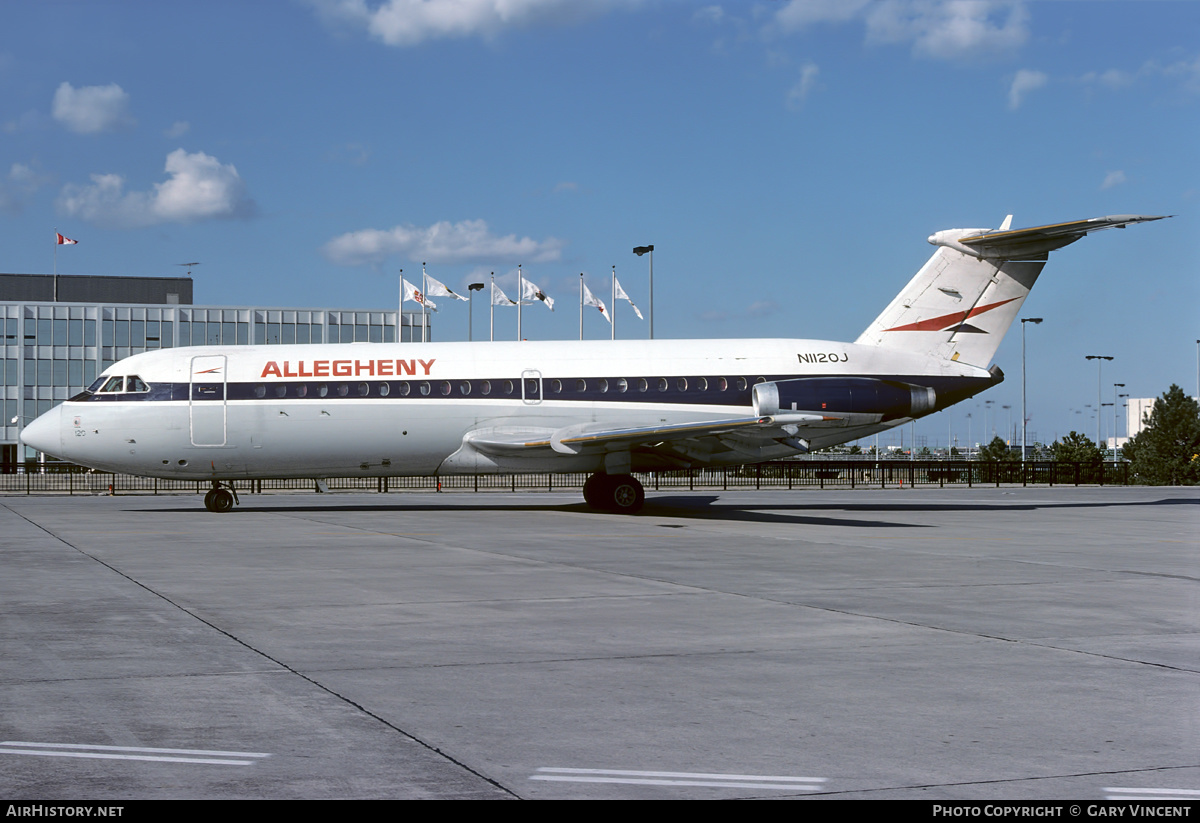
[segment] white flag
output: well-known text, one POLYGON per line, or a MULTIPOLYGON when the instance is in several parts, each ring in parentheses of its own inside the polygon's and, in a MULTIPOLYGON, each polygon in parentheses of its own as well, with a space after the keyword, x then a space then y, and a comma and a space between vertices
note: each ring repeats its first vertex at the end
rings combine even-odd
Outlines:
POLYGON ((614 276, 615 292, 616 299, 623 299, 627 301, 639 319, 644 319, 642 314, 624 290, 618 280, 616 280, 614 276))
POLYGON ((516 301, 511 300, 493 281, 491 285, 492 286, 491 301, 491 305, 496 306, 508 306, 517 305, 516 301))
POLYGON ((464 301, 469 299, 454 292, 441 282, 426 274, 424 276, 426 280, 426 288, 428 296, 435 296, 448 297, 464 301))
POLYGON ((408 283, 402 279, 403 299, 415 302, 423 305, 436 312, 437 311, 436 304, 429 300, 417 289, 415 285, 408 283))
POLYGON ((523 280, 521 300, 539 300, 546 304, 549 309, 553 312, 554 300, 548 296, 529 280, 525 279, 523 280))
POLYGON ((583 302, 585 306, 589 306, 597 308, 604 318, 611 323, 611 318, 604 303, 593 295, 588 287, 584 283, 583 287, 584 291, 584 298, 583 302))

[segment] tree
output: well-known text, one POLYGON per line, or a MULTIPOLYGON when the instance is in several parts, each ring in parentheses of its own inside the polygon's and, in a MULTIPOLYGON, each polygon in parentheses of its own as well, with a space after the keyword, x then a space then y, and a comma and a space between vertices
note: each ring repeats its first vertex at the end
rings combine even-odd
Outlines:
POLYGON ((979 450, 977 459, 986 462, 1003 462, 1012 461, 1017 459, 1003 439, 996 435, 991 442, 979 450))
POLYGON ((1192 485, 1200 483, 1200 407, 1195 399, 1188 397, 1179 386, 1173 384, 1155 403, 1151 411, 1145 418, 1143 430, 1124 445, 1124 456, 1131 464, 1131 470, 1139 483, 1158 485, 1192 485))
POLYGON ((1072 430, 1062 441, 1055 441, 1051 447, 1054 460, 1068 462, 1091 463, 1100 463, 1103 458, 1102 452, 1087 436, 1072 430))

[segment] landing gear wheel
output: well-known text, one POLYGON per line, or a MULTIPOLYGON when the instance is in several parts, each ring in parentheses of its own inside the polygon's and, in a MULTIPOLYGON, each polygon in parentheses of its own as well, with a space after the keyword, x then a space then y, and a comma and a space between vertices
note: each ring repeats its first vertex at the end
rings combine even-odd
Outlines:
POLYGON ((212 489, 205 494, 204 502, 206 509, 211 512, 218 513, 222 513, 230 511, 234 507, 235 501, 234 495, 230 490, 218 487, 212 489))
POLYGON ((609 478, 607 474, 592 474, 585 482, 583 489, 583 494, 586 504, 595 510, 606 510, 610 507, 606 505, 605 491, 609 478))
POLYGON ((644 488, 640 482, 631 475, 617 475, 608 477, 606 500, 610 510, 620 514, 634 514, 642 508, 645 498, 644 488))

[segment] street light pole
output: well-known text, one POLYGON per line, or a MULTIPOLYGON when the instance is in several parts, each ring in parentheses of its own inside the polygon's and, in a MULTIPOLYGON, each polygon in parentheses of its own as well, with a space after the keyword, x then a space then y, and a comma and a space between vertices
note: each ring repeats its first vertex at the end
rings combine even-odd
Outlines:
POLYGON ((640 257, 645 254, 649 253, 649 296, 648 301, 649 321, 648 325, 649 329, 649 338, 654 339, 654 314, 653 269, 653 254, 654 246, 652 245, 639 246, 632 249, 633 253, 640 257))
POLYGON ((1021 318, 1022 342, 1022 370, 1021 391, 1022 401, 1021 405, 1022 427, 1022 443, 1021 458, 1023 464, 1027 458, 1027 428, 1026 395, 1026 367, 1025 344, 1025 323, 1032 323, 1036 325, 1043 322, 1043 318, 1021 318))
POLYGON ((1096 428, 1097 437, 1096 440, 1096 448, 1100 448, 1101 409, 1102 373, 1102 364, 1104 360, 1111 361, 1115 358, 1113 356, 1091 355, 1087 355, 1084 359, 1091 360, 1097 360, 1098 366, 1097 423, 1096 428))
POLYGON ((481 290, 486 286, 482 283, 473 283, 468 285, 469 293, 469 314, 468 337, 469 342, 473 340, 473 296, 474 292, 481 290))
POLYGON ((1117 426, 1117 402, 1118 386, 1124 387, 1124 384, 1114 384, 1112 408, 1112 425, 1111 429, 1113 442, 1112 455, 1112 460, 1116 460, 1117 441, 1118 437, 1117 426))

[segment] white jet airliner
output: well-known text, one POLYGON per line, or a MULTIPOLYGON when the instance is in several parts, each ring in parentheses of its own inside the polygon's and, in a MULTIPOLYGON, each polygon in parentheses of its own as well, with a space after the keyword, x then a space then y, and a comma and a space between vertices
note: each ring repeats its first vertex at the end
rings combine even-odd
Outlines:
POLYGON ((1098 230, 1160 219, 1156 216, 1116 215, 1011 231, 1011 215, 999 229, 953 229, 927 238, 937 251, 855 343, 794 339, 590 341, 290 345, 174 348, 135 355, 112 365, 85 391, 37 418, 23 431, 23 443, 45 453, 100 470, 166 478, 212 481, 204 502, 209 511, 229 511, 238 499, 231 482, 239 479, 410 476, 522 472, 591 472, 582 494, 592 508, 633 514, 644 503, 644 488, 631 473, 763 462, 855 440, 946 408, 999 383, 1004 375, 990 361, 1051 252, 1098 230))

